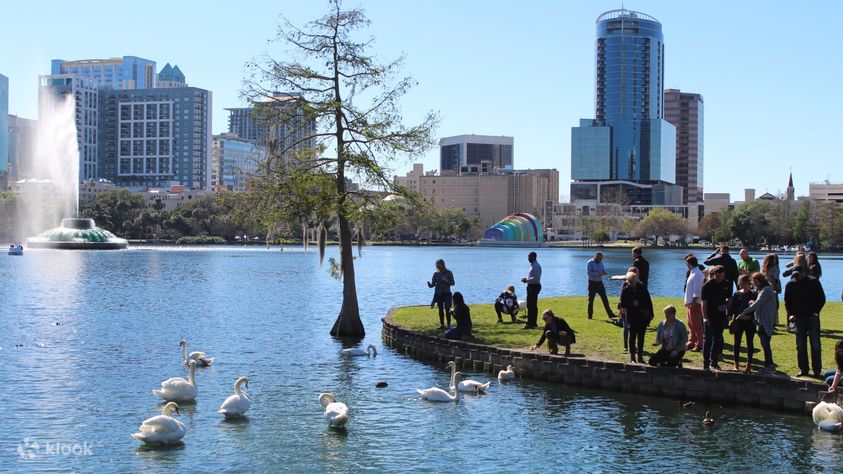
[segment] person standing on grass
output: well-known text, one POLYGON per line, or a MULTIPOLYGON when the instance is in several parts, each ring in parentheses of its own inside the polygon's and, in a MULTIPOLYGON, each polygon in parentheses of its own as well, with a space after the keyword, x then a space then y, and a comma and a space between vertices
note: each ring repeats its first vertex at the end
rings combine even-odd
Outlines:
POLYGON ((643 249, 641 246, 637 246, 632 249, 633 262, 632 266, 638 270, 639 279, 639 283, 647 287, 649 275, 649 263, 646 258, 642 257, 643 249))
MULTIPOLYGON (((780 295, 782 291, 781 279, 779 275, 780 271, 778 255, 775 253, 768 253, 764 259, 761 267, 761 271, 766 277, 776 296, 775 303, 778 311, 779 303, 778 295, 780 295)), ((778 317, 776 317, 776 326, 778 323, 778 317)), ((758 290, 757 285, 755 290, 758 290)))
POLYGON ((744 315, 743 311, 748 307, 757 299, 758 295, 752 288, 751 277, 747 274, 742 274, 738 279, 738 285, 739 289, 732 297, 730 301, 729 314, 733 318, 732 327, 734 327, 734 370, 740 371, 739 358, 742 336, 746 334, 747 356, 747 362, 744 371, 749 373, 751 369, 754 347, 754 338, 756 330, 756 325, 753 319, 754 314, 749 313, 744 315))
POLYGON ((685 292, 684 303, 687 314, 688 326, 690 335, 686 350, 698 352, 702 350, 703 342, 703 328, 702 321, 703 319, 701 295, 704 282, 704 276, 698 262, 697 258, 693 255, 688 255, 685 259, 686 265, 688 269, 688 275, 685 285, 685 292))
POLYGON ((727 323, 727 313, 732 293, 732 283, 726 279, 726 270, 720 265, 710 268, 712 276, 702 287, 701 296, 703 307, 703 348, 704 370, 716 369, 721 370, 718 362, 722 352, 723 344, 723 332, 727 323))
POLYGON ((734 259, 730 256, 729 252, 730 250, 728 245, 723 245, 715 250, 703 263, 708 266, 722 266, 725 272, 725 279, 732 285, 736 285, 739 274, 738 266, 734 259))
POLYGON ((609 319, 618 317, 611 310, 604 285, 602 280, 604 276, 608 275, 602 262, 603 258, 602 252, 596 252, 593 258, 587 262, 588 286, 588 305, 587 309, 588 319, 592 319, 593 313, 593 306, 595 295, 600 295, 605 310, 609 319))
POLYGON ((773 361, 771 345, 771 339, 778 317, 778 297, 771 285, 769 280, 763 273, 757 272, 752 277, 753 283, 757 296, 751 304, 741 312, 741 316, 754 314, 754 320, 757 325, 757 331, 764 354, 764 368, 758 373, 774 373, 776 366, 773 361))
POLYGON ((531 266, 529 271, 527 277, 521 279, 522 283, 526 283, 527 322, 523 329, 533 329, 537 328, 538 309, 537 305, 538 295, 541 290, 541 281, 542 269, 537 260, 537 255, 535 251, 528 254, 528 260, 531 266))
POLYGON ((649 366, 658 366, 677 367, 681 366, 682 361, 688 341, 688 332, 684 324, 680 321, 676 319, 676 308, 672 305, 668 305, 663 309, 664 319, 657 327, 657 335, 653 346, 662 346, 649 360, 649 366))
POLYGON ((760 265, 757 259, 749 255, 748 249, 742 248, 739 253, 740 259, 737 263, 738 269, 740 275, 750 275, 750 276, 756 272, 760 271, 760 265))
MULTIPOLYGON (((626 311, 621 307, 620 300, 618 306, 618 318, 620 321, 620 325, 623 329, 622 333, 624 349, 624 353, 628 351, 629 324, 626 315, 626 311)), ((626 273, 633 273, 638 274, 638 269, 634 267, 630 267, 626 273)), ((625 279, 621 287, 621 292, 630 284, 625 279)))
POLYGON ((819 314, 825 303, 825 295, 819 280, 804 273, 805 269, 798 265, 794 265, 791 280, 786 284, 784 301, 789 321, 795 323, 797 357, 799 369, 796 377, 809 375, 808 367, 807 340, 810 339, 811 353, 811 366, 815 377, 819 377, 822 371, 821 356, 820 323, 819 314))
POLYGON ((806 257, 807 267, 807 274, 819 280, 822 276, 822 270, 816 252, 811 251, 807 253, 806 257))
POLYGON ((435 288, 433 298, 430 305, 432 307, 437 306, 439 311, 440 329, 445 329, 446 317, 448 328, 451 324, 451 315, 450 311, 452 303, 452 296, 450 287, 455 284, 453 273, 446 268, 444 260, 439 259, 435 262, 436 270, 431 279, 427 284, 429 288, 435 288))
POLYGON ((629 336, 628 345, 631 362, 644 362, 644 340, 646 329, 653 317, 653 307, 651 298, 647 288, 639 283, 637 274, 631 272, 626 275, 627 287, 621 292, 621 306, 625 312, 629 328, 629 336))

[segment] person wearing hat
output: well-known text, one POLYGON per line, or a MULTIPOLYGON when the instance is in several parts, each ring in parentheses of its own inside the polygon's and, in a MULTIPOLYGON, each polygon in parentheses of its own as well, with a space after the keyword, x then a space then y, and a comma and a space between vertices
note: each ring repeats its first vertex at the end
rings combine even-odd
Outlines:
POLYGON ((825 303, 825 295, 821 283, 817 279, 806 274, 807 269, 800 265, 795 265, 792 269, 791 279, 785 287, 784 302, 789 321, 795 324, 797 358, 799 370, 797 377, 807 376, 809 372, 807 345, 809 339, 811 350, 811 367, 816 378, 822 374, 820 328, 819 314, 825 303))

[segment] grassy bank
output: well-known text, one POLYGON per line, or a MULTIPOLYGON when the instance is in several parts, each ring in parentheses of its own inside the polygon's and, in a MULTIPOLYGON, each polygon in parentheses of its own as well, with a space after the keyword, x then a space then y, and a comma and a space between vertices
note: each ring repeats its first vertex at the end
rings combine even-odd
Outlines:
MULTIPOLYGON (((587 298, 583 296, 569 297, 542 298, 539 302, 540 312, 550 308, 558 315, 564 317, 577 333, 577 344, 572 346, 572 354, 591 358, 614 361, 629 361, 629 355, 623 351, 622 330, 607 319, 598 298, 595 302, 595 316, 591 321, 586 317, 587 298)), ((477 342, 506 348, 527 349, 540 338, 540 330, 522 330, 525 312, 522 308, 518 324, 498 324, 493 305, 471 305, 471 313, 477 342)), ((826 369, 834 368, 834 345, 837 339, 843 338, 843 303, 831 302, 826 304, 821 316, 823 364, 826 369)), ((438 310, 423 306, 399 308, 394 317, 395 322, 404 327, 424 333, 440 335, 444 332, 438 329, 438 310)), ((783 373, 792 375, 798 372, 795 345, 795 337, 780 325, 772 339, 773 358, 783 373)), ((678 308, 678 317, 686 323, 682 299, 658 297, 653 299, 657 314, 645 337, 645 352, 649 355, 654 348, 655 328, 661 319, 661 308, 671 303, 678 308)), ((719 365, 725 370, 732 370, 733 360, 733 337, 726 329, 724 336, 723 360, 719 365)), ((685 367, 702 367, 702 354, 697 352, 687 352, 685 358, 685 367)), ((763 358, 759 341, 755 336, 754 368, 758 369, 763 358)), ((740 363, 745 364, 746 346, 743 342, 740 363)), ((785 322, 784 308, 781 304, 779 322, 785 322)))

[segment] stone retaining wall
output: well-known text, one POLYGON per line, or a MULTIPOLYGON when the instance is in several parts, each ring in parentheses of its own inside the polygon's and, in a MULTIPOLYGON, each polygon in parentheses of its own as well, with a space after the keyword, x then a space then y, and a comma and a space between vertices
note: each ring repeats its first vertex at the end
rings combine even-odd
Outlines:
POLYGON ((414 332, 395 323, 392 318, 397 308, 393 308, 383 320, 382 338, 385 344, 403 354, 422 360, 440 363, 455 361, 458 368, 496 375, 498 371, 511 364, 516 371, 517 377, 621 392, 651 395, 678 399, 744 405, 768 409, 796 412, 809 412, 827 388, 825 384, 782 377, 751 375, 735 372, 705 372, 700 369, 655 367, 574 357, 568 358, 542 353, 500 348, 461 341, 452 341, 440 337, 414 332))

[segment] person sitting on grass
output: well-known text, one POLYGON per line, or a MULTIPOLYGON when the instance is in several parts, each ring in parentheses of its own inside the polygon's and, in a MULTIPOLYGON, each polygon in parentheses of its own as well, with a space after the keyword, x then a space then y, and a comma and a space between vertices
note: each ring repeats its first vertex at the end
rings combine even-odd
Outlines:
POLYGON ((459 292, 455 292, 452 297, 454 305, 453 316, 456 321, 456 326, 446 331, 444 337, 447 339, 459 340, 472 338, 472 324, 469 307, 465 304, 463 295, 459 292))
POLYGON ((570 346, 576 342, 575 333, 573 330, 563 318, 556 317, 552 310, 547 309, 541 316, 545 324, 541 337, 535 345, 530 348, 531 351, 541 347, 545 340, 547 340, 548 348, 550 354, 558 354, 558 350, 559 346, 565 346, 565 357, 569 356, 570 352, 570 346))
POLYGON ((680 367, 682 362, 688 340, 688 333, 687 329, 682 321, 676 319, 676 308, 672 305, 668 305, 663 309, 664 319, 658 326, 656 331, 657 335, 653 346, 662 346, 649 360, 649 366, 655 366, 680 367))
POLYGON ((514 287, 514 285, 508 285, 504 291, 499 296, 494 303, 494 307, 498 318, 497 323, 503 323, 502 314, 504 313, 510 316, 513 323, 517 323, 517 315, 520 309, 514 287))
POLYGON ((830 385, 827 393, 838 393, 838 387, 841 380, 841 375, 843 372, 843 339, 836 341, 835 348, 835 354, 836 370, 830 371, 825 373, 826 382, 830 385))

